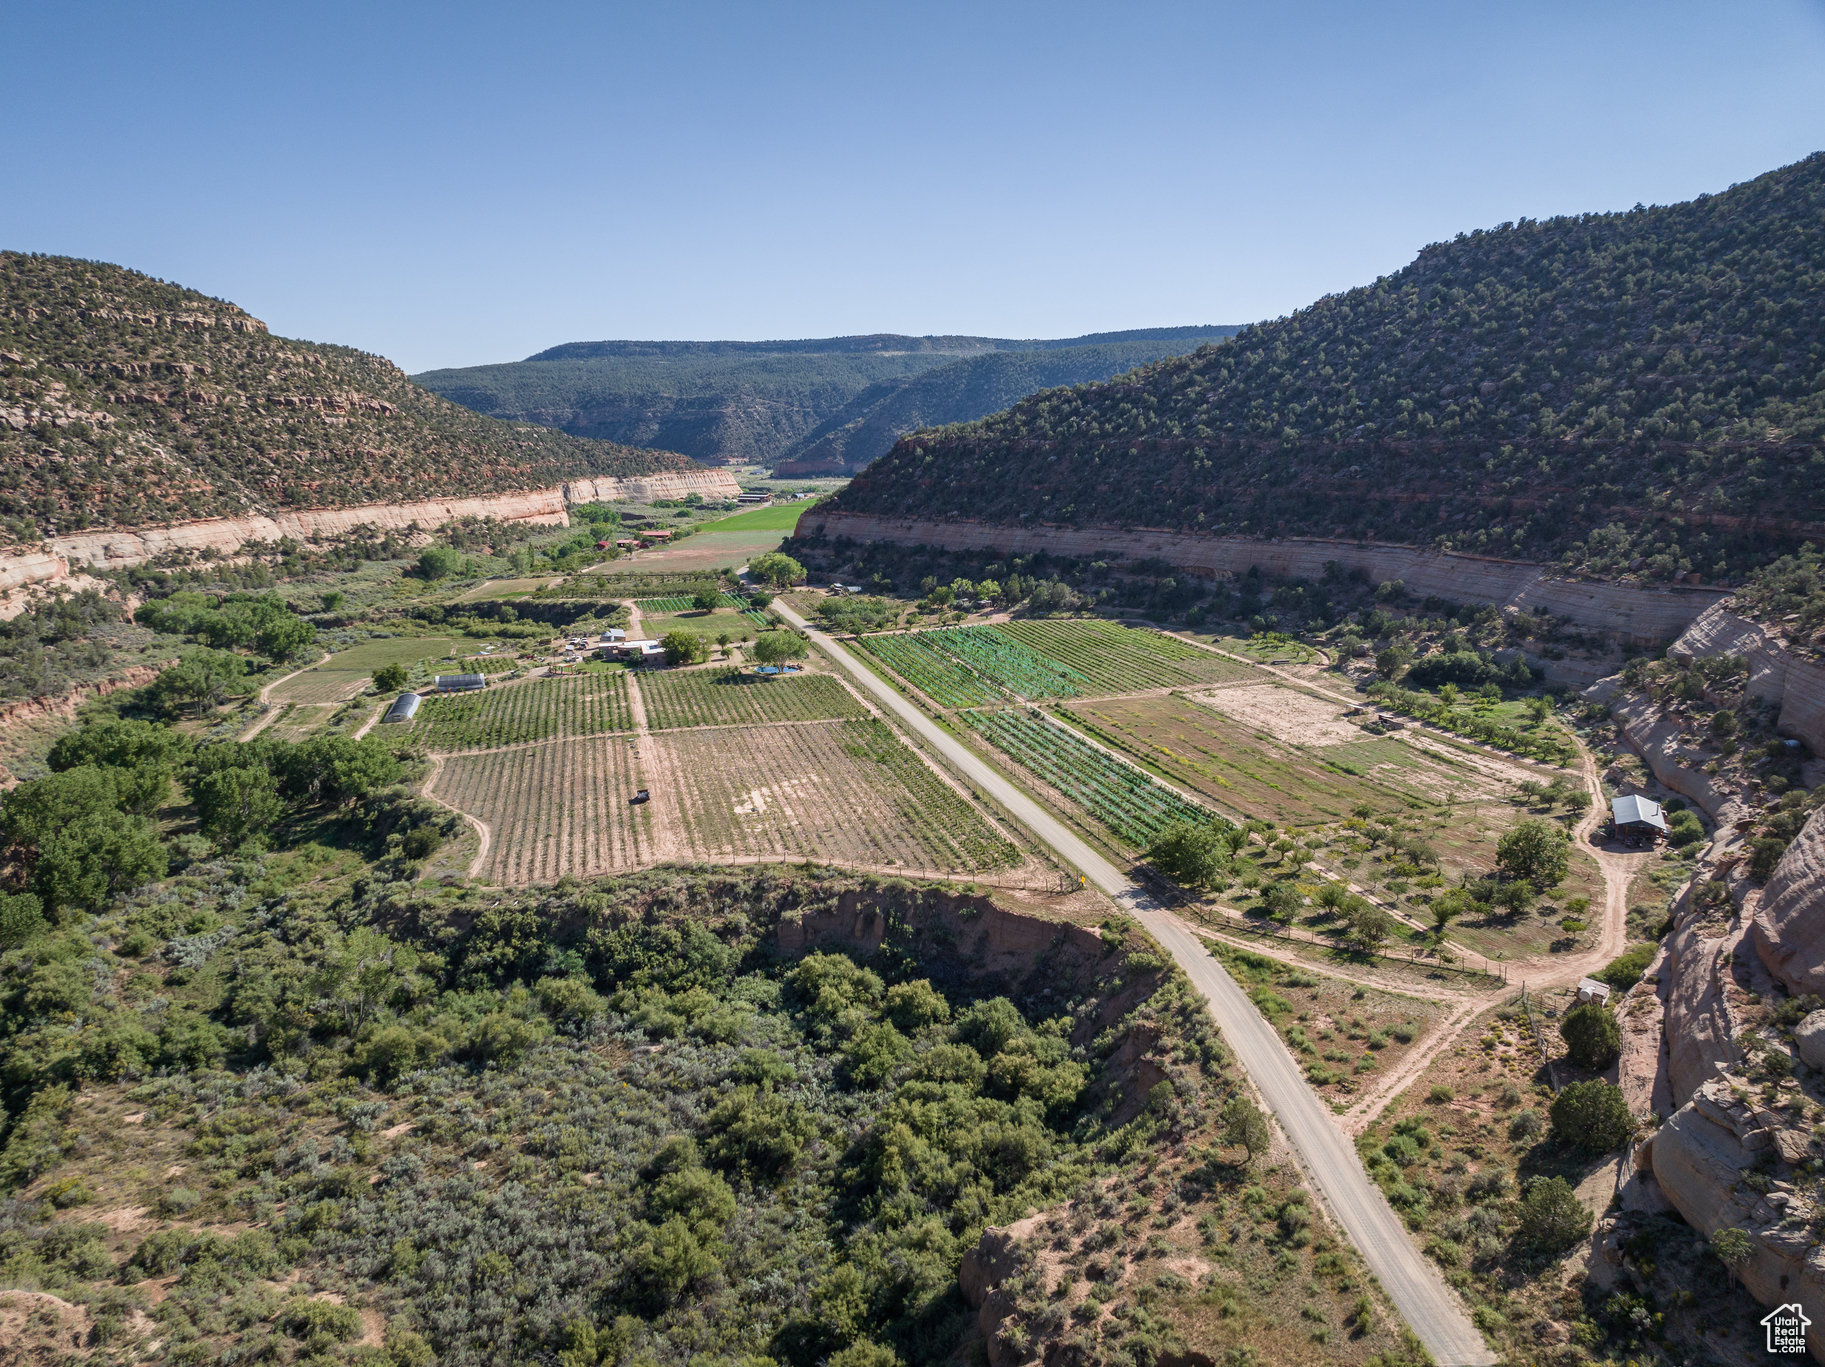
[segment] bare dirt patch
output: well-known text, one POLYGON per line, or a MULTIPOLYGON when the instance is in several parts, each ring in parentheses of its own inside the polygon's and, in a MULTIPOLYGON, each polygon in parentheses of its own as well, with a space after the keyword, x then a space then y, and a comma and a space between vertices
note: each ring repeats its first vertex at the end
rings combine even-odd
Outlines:
POLYGON ((1275 684, 1250 684, 1188 695, 1196 701, 1290 744, 1322 746, 1353 743, 1364 739, 1362 731, 1344 719, 1344 706, 1275 684))

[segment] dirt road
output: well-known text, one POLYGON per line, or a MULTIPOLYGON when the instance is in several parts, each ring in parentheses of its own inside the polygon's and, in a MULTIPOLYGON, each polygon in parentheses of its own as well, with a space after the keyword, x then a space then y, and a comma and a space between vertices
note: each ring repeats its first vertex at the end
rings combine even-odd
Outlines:
POLYGON ((1306 1083, 1296 1062, 1234 981, 1189 930, 1138 885, 856 659, 778 599, 773 607, 789 624, 806 632, 810 640, 985 794, 989 795, 1035 836, 1123 906, 1170 953, 1205 999, 1222 1033, 1286 1133, 1313 1184, 1411 1328, 1441 1367, 1480 1367, 1497 1361, 1436 1269, 1423 1257, 1378 1188, 1368 1179, 1351 1143, 1306 1083))

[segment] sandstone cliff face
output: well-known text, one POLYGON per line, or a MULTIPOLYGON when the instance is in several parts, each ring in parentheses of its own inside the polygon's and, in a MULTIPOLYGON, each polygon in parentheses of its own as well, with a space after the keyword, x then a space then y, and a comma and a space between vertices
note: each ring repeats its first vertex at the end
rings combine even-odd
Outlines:
POLYGON ((1746 658, 1751 668, 1745 690, 1752 696, 1779 705, 1778 729, 1784 734, 1804 741, 1816 753, 1825 754, 1825 666, 1796 655, 1766 628, 1731 611, 1727 602, 1708 606, 1669 649, 1669 654, 1682 659, 1730 654, 1746 658))
POLYGON ((1494 603, 1527 612, 1541 610, 1634 644, 1660 644, 1680 634, 1709 607, 1727 596, 1726 591, 1693 587, 1651 588, 1580 582, 1552 577, 1537 563, 1426 551, 1409 547, 1314 539, 1257 540, 1150 529, 1059 527, 1012 527, 986 523, 918 521, 813 509, 801 524, 799 534, 961 549, 1089 555, 1119 552, 1131 558, 1157 557, 1195 573, 1245 573, 1252 565, 1278 575, 1318 578, 1329 561, 1364 572, 1374 582, 1402 579, 1410 592, 1464 601, 1494 603))
POLYGON ((1727 1079, 1707 1081, 1648 1141, 1644 1156, 1665 1196, 1693 1227, 1707 1236, 1725 1228, 1743 1229, 1752 1236, 1754 1252, 1739 1274, 1746 1288, 1762 1303, 1770 1306, 1799 1301, 1813 1322, 1808 1341, 1813 1357, 1825 1360, 1825 1247, 1815 1246, 1808 1224, 1813 1212, 1806 1198, 1789 1183, 1771 1179, 1764 1192, 1743 1179, 1760 1164, 1806 1162, 1820 1153, 1819 1141, 1738 1092, 1727 1079))
POLYGON ((0 557, 0 594, 14 601, 0 603, 0 615, 15 615, 23 602, 14 591, 27 587, 74 587, 79 569, 115 569, 143 564, 170 550, 208 550, 231 555, 249 542, 289 539, 304 541, 342 534, 361 526, 402 529, 414 524, 427 530, 466 516, 567 526, 569 506, 583 503, 682 497, 693 492, 708 498, 732 498, 741 491, 738 482, 725 469, 660 473, 622 479, 606 477, 573 481, 560 487, 534 491, 221 518, 134 529, 90 531, 52 538, 38 549, 0 557))
POLYGON ((1755 949, 1771 974, 1794 994, 1825 994, 1825 809, 1814 814, 1789 846, 1766 885, 1756 911, 1752 935, 1755 949))
POLYGON ((1630 695, 1612 703, 1611 710, 1630 746, 1641 756, 1660 783, 1697 805, 1715 822, 1731 794, 1719 788, 1702 768, 1710 754, 1684 742, 1679 724, 1666 718, 1650 699, 1630 695))

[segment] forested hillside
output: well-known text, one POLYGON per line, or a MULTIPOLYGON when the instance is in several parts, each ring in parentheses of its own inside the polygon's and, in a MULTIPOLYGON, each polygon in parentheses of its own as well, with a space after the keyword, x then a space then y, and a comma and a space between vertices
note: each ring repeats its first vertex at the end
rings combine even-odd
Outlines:
POLYGON ((0 543, 30 541, 54 533, 295 507, 321 507, 548 486, 574 476, 636 474, 692 467, 683 456, 582 440, 541 427, 503 425, 429 393, 384 359, 349 348, 271 337, 263 323, 231 304, 123 268, 69 257, 0 252, 0 543))
POLYGON ((1599 574, 1729 579, 1825 527, 1825 154, 1725 191, 1673 206, 1506 224, 1426 248, 1407 269, 1114 383, 1039 393, 989 420, 906 437, 841 495, 833 508, 931 517, 1181 527, 1248 535, 1335 535, 1443 546, 1561 563, 1599 574))
POLYGON ((884 453, 898 435, 920 425, 969 420, 994 411, 1039 387, 1109 378, 1135 366, 1234 333, 1232 327, 1187 327, 1091 335, 1074 339, 1018 340, 961 336, 910 337, 891 334, 765 342, 579 342, 553 347, 522 362, 429 372, 413 378, 435 392, 496 418, 554 426, 572 434, 679 451, 710 462, 795 462, 798 470, 856 468, 884 453))

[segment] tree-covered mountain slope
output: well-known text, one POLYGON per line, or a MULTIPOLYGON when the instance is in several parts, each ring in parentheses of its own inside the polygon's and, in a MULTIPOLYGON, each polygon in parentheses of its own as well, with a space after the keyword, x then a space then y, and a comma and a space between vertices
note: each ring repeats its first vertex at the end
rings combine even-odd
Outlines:
POLYGON ((1728 579, 1825 526, 1825 153, 1718 194, 1676 205, 1507 224, 1426 248, 1406 270, 1111 383, 1037 393, 994 418, 905 437, 840 495, 832 509, 924 517, 1187 528, 1247 535, 1342 535, 1548 560, 1601 574, 1728 579))
POLYGON ((563 344, 516 363, 432 371, 413 378, 438 394, 496 418, 554 426, 572 434, 679 451, 709 462, 794 462, 801 469, 855 469, 884 453, 898 435, 922 424, 966 421, 995 411, 1036 388, 1110 377, 1147 361, 1184 352, 1237 330, 1216 325, 1095 334, 1072 339, 1020 340, 965 336, 910 337, 893 334, 761 342, 607 341, 563 344))
POLYGON ((385 359, 349 348, 280 338, 237 306, 116 266, 64 257, 0 252, 0 541, 30 541, 54 533, 290 508, 340 506, 549 486, 571 477, 694 468, 685 456, 585 440, 538 426, 504 424, 430 394, 385 359))

